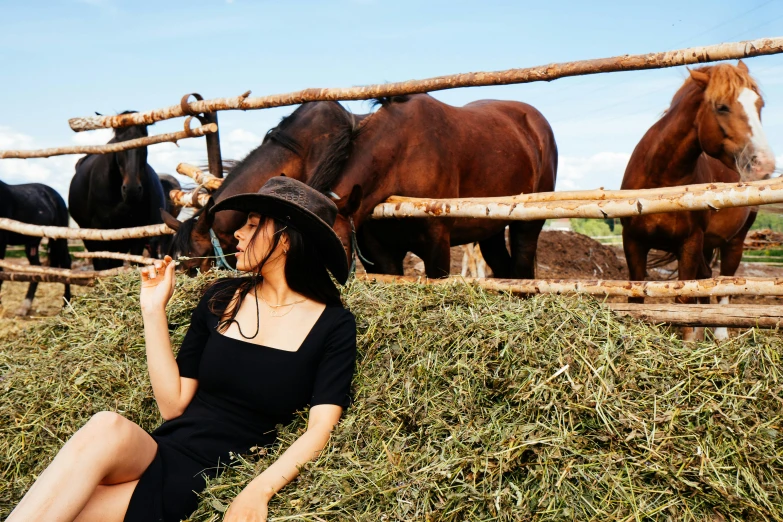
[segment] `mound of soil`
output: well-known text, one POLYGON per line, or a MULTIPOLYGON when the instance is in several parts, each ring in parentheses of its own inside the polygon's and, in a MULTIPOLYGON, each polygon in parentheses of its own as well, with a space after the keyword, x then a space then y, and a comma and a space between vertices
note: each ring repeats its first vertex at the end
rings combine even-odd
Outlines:
POLYGON ((614 249, 584 235, 568 231, 543 231, 539 238, 537 257, 537 278, 580 279, 594 278, 603 279, 628 279, 627 271, 624 262, 616 256, 614 249))
MULTIPOLYGON (((569 279, 628 279, 627 272, 623 260, 619 259, 612 247, 603 245, 587 236, 569 231, 543 231, 539 238, 537 257, 537 278, 569 279)), ((409 254, 404 263, 406 275, 419 276, 424 274, 424 263, 415 255, 409 254)), ((462 245, 451 248, 451 274, 457 275, 461 273, 464 251, 462 245)), ((488 275, 491 275, 491 270, 487 269, 488 275)))

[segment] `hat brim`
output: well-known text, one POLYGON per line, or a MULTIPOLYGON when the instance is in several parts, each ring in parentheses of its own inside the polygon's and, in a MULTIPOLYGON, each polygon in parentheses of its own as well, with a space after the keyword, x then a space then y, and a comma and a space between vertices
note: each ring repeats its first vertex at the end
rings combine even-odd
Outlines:
POLYGON ((349 270, 346 252, 339 237, 328 224, 316 215, 305 208, 293 204, 281 198, 262 194, 241 194, 224 199, 209 209, 212 213, 229 210, 239 211, 245 213, 256 213, 283 221, 295 228, 315 243, 316 248, 323 257, 324 264, 340 284, 344 284, 348 281, 349 270))

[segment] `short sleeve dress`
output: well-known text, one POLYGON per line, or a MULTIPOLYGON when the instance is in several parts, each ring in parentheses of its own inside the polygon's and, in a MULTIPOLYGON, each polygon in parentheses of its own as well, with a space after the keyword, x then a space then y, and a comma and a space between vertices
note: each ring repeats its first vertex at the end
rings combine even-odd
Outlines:
POLYGON ((158 453, 137 484, 125 516, 125 522, 176 522, 185 518, 197 508, 199 492, 205 487, 205 476, 214 477, 230 462, 230 453, 247 453, 251 447, 271 445, 276 439, 276 425, 291 423, 294 413, 310 405, 332 404, 347 408, 350 402, 350 388, 356 360, 356 328, 353 314, 340 306, 327 306, 297 351, 286 351, 227 337, 216 331, 219 317, 209 311, 208 302, 221 285, 237 285, 236 279, 218 283, 207 291, 192 314, 192 321, 177 358, 181 376, 198 379, 199 385, 195 396, 182 415, 165 422, 151 434, 158 444, 158 453))

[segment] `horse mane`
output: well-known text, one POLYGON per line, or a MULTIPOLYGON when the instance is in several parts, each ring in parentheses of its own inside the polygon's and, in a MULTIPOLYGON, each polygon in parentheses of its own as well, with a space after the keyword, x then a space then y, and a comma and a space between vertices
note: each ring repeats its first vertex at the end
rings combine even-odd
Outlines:
POLYGON ((361 128, 357 123, 352 113, 346 111, 349 116, 336 127, 334 137, 325 153, 323 158, 316 167, 311 178, 307 184, 322 193, 328 192, 341 174, 351 154, 352 146, 361 128))
POLYGON ((382 108, 388 107, 389 105, 397 103, 403 103, 408 101, 411 99, 411 95, 391 95, 393 96, 378 97, 371 100, 371 106, 374 107, 379 106, 382 108))
MULTIPOLYGON (((704 93, 705 100, 712 103, 717 103, 729 99, 736 99, 742 89, 748 88, 758 93, 759 89, 757 84, 748 72, 730 64, 720 64, 709 66, 703 66, 692 70, 710 75, 710 80, 704 93)), ((671 107, 696 89, 696 83, 689 75, 672 98, 671 107)))
MULTIPOLYGON (((147 125, 143 124, 133 125, 125 127, 113 128, 113 138, 107 143, 114 143, 140 137, 144 137, 148 136, 147 125), (127 136, 127 134, 132 134, 132 136, 127 136)), ((138 111, 126 110, 117 115, 124 115, 136 113, 138 111)))

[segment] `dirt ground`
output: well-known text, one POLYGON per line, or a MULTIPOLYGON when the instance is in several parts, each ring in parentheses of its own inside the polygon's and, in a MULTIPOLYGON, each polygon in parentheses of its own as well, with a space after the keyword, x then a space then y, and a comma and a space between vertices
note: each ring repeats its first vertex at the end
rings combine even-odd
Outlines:
MULTIPOLYGON (((586 236, 568 231, 543 231, 540 237, 537 258, 537 277, 542 279, 549 278, 578 279, 613 279, 624 280, 628 277, 622 246, 606 246, 586 236)), ((6 334, 23 328, 44 317, 57 314, 62 308, 63 285, 43 282, 39 286, 30 315, 20 318, 16 314, 27 290, 27 283, 4 282, 0 295, 0 340, 6 334)), ((783 277, 783 267, 774 267, 759 263, 743 263, 738 271, 737 276, 760 277, 783 277)), ((418 276, 424 274, 424 262, 410 253, 405 261, 405 274, 418 276)), ((462 274, 464 248, 459 246, 451 248, 451 274, 462 274)), ((731 300, 735 303, 754 303, 759 304, 781 302, 783 298, 744 296, 731 300)), ((650 279, 661 280, 671 277, 675 264, 650 271, 650 279)), ((73 295, 78 295, 86 291, 86 287, 72 286, 73 295)), ((74 260, 74 268, 87 267, 87 263, 82 260, 74 260)), ((671 299, 654 299, 649 302, 667 302, 671 299)), ((17 259, 20 264, 27 264, 25 259, 17 259)), ((620 296, 610 301, 625 301, 620 296)), ((716 268, 715 275, 719 275, 716 268)))

